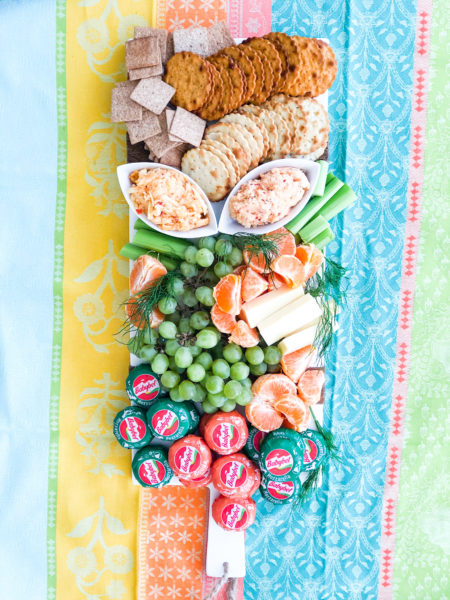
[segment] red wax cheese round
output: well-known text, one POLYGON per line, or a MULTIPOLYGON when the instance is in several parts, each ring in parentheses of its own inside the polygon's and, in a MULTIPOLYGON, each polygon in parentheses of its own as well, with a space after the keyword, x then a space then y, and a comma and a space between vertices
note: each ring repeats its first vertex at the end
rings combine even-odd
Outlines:
POLYGON ((182 485, 188 488, 194 488, 207 487, 212 480, 212 474, 211 469, 207 469, 209 470, 203 475, 197 478, 191 479, 186 479, 179 477, 179 480, 182 485))
POLYGON ((224 496, 220 496, 213 502, 212 509, 212 515, 215 522, 224 529, 231 531, 241 531, 246 529, 255 521, 256 507, 255 502, 250 498, 231 499, 224 496))
POLYGON ((245 498, 251 496, 258 488, 260 484, 260 471, 243 453, 237 453, 224 456, 215 461, 212 467, 212 476, 213 484, 217 490, 224 496, 231 498, 245 498))
POLYGON ((186 479, 194 479, 205 475, 210 467, 212 459, 211 451, 202 439, 198 436, 192 435, 188 435, 174 443, 169 450, 169 464, 175 474, 186 479))
POLYGON ((204 434, 204 438, 209 447, 220 455, 226 455, 234 453, 242 448, 247 440, 248 436, 248 430, 245 418, 236 411, 232 411, 228 413, 220 411, 211 416, 205 425, 204 434))
POLYGON ((206 425, 212 416, 211 414, 204 413, 201 418, 199 424, 198 428, 200 436, 204 437, 204 434, 206 425))

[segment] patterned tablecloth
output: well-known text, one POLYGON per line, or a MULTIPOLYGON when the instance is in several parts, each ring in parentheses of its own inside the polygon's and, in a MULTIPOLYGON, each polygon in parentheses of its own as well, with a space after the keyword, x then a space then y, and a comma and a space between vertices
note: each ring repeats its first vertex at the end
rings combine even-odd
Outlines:
POLYGON ((205 493, 182 490, 150 491, 140 499, 146 506, 146 554, 137 557, 138 488, 131 484, 129 454, 114 443, 110 428, 114 414, 127 403, 123 382, 127 371, 128 353, 112 339, 120 324, 119 304, 126 298, 128 265, 117 253, 127 237, 127 210, 116 181, 115 166, 125 160, 125 128, 109 122, 109 98, 113 83, 124 78, 124 43, 137 24, 172 28, 227 19, 235 36, 246 37, 276 30, 299 35, 328 37, 339 59, 339 75, 328 97, 331 124, 330 157, 334 171, 357 191, 358 203, 334 221, 335 238, 329 252, 350 270, 350 293, 328 365, 326 423, 334 431, 344 462, 331 470, 320 493, 299 513, 258 501, 257 521, 247 534, 247 571, 243 595, 248 600, 347 600, 394 599, 440 600, 450 597, 448 516, 449 479, 445 472, 448 374, 449 323, 445 303, 448 293, 448 224, 446 168, 449 148, 446 61, 450 50, 448 10, 445 0, 277 0, 270 2, 202 0, 56 0, 3 0, 0 4, 0 200, 2 204, 0 270, 0 370, 0 585, 4 599, 129 600, 136 597, 137 567, 141 568, 139 599, 201 599, 213 583, 202 576, 205 493))

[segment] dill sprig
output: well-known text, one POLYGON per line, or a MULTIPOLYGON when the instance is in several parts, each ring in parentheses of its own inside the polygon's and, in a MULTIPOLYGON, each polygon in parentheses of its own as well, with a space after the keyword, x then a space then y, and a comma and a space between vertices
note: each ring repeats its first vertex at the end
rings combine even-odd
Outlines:
POLYGON ((346 278, 346 269, 336 262, 326 257, 320 273, 318 272, 306 282, 305 292, 316 298, 322 309, 322 315, 318 324, 314 341, 314 345, 319 356, 326 357, 331 345, 338 312, 341 305, 345 304, 346 298, 346 286, 342 285, 346 278))
POLYGON ((243 232, 240 232, 229 236, 231 242, 242 251, 246 251, 248 255, 248 262, 257 257, 262 256, 264 261, 264 271, 272 274, 271 264, 273 260, 279 256, 279 248, 278 243, 283 237, 283 233, 276 232, 259 235, 251 234, 243 232))

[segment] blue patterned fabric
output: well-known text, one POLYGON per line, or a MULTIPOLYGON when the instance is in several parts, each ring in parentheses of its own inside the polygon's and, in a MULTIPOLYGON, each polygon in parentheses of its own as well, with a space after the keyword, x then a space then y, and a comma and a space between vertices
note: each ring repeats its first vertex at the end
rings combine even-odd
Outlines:
POLYGON ((302 510, 291 512, 290 507, 277 507, 259 499, 256 526, 248 529, 245 598, 249 600, 371 600, 377 598, 382 504, 395 356, 399 295, 406 212, 416 6, 411 0, 321 0, 274 0, 271 30, 306 36, 328 37, 338 57, 340 71, 328 99, 331 126, 330 155, 333 171, 348 182, 358 194, 358 204, 335 219, 332 225, 337 239, 328 246, 328 254, 349 269, 350 279, 348 306, 339 317, 339 329, 327 367, 327 397, 325 425, 333 430, 343 458, 342 465, 333 466, 320 491, 302 510))

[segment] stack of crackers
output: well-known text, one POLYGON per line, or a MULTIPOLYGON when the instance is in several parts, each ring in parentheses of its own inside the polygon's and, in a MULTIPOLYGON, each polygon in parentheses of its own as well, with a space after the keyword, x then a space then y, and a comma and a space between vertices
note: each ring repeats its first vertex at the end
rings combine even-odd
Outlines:
POLYGON ((279 159, 288 156, 307 158, 314 160, 320 158, 326 149, 328 142, 329 124, 327 112, 318 101, 310 97, 291 97, 284 94, 277 94, 261 105, 247 104, 236 111, 227 115, 206 129, 204 140, 199 147, 189 150, 183 157, 181 164, 182 170, 200 185, 211 201, 221 201, 245 174, 263 161, 279 159))
MULTIPOLYGON (((172 100, 174 104, 194 113, 206 120, 217 120, 248 102, 260 106, 274 94, 283 93, 292 96, 314 97, 326 91, 334 81, 337 70, 337 63, 333 50, 323 41, 313 38, 290 36, 284 33, 272 32, 261 38, 250 38, 237 46, 232 43, 210 56, 205 55, 208 47, 207 42, 186 44, 182 52, 176 52, 167 63, 164 81, 176 90, 172 100)), ((228 33, 221 38, 223 44, 228 33)))

